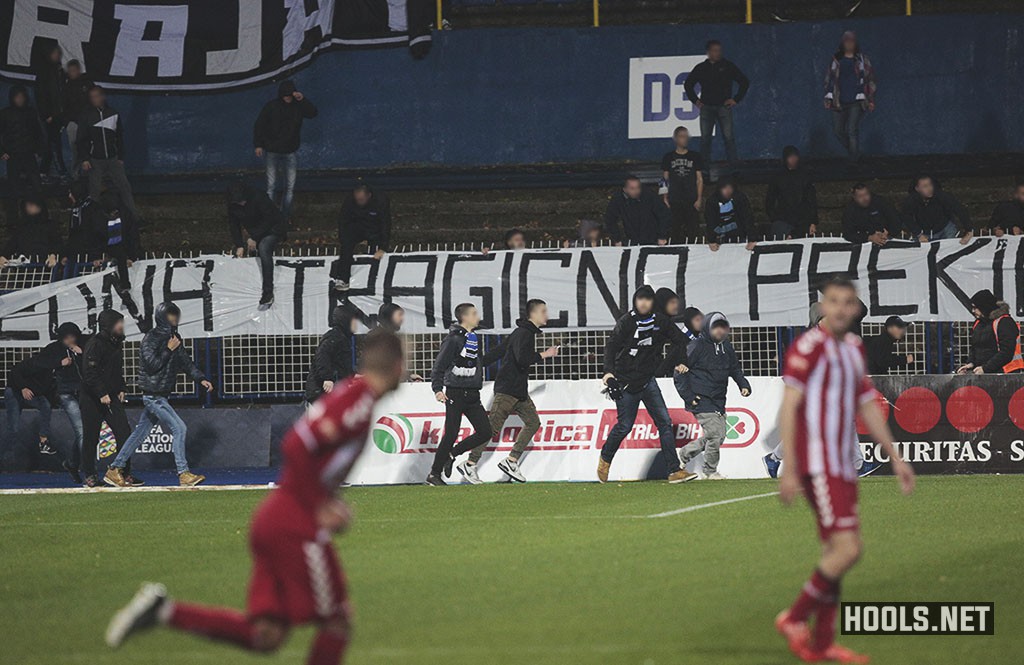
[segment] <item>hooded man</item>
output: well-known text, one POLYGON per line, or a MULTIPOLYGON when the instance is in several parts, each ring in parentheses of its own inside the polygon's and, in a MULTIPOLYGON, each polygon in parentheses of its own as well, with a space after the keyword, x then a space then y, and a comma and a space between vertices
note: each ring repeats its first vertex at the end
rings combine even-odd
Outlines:
POLYGON ((664 315, 680 329, 684 336, 683 343, 672 348, 673 353, 666 356, 659 367, 657 377, 673 377, 678 365, 686 366, 687 345, 698 337, 703 323, 703 313, 696 307, 687 307, 680 313, 679 309, 680 301, 676 293, 668 288, 662 287, 657 290, 655 296, 655 310, 664 315))
POLYGON ((693 413, 702 428, 702 437, 684 446, 680 452, 680 462, 683 467, 700 452, 704 452, 703 473, 707 479, 723 479, 718 470, 720 447, 724 440, 727 430, 725 415, 728 384, 730 378, 736 383, 744 397, 751 395, 751 387, 740 366, 735 350, 729 340, 730 324, 722 312, 711 312, 705 317, 704 328, 699 338, 688 347, 688 372, 675 375, 676 389, 689 411, 693 413))
POLYGON ((865 337, 863 341, 867 358, 867 368, 869 374, 888 374, 891 369, 902 369, 915 362, 913 354, 894 354, 896 344, 905 338, 908 325, 903 319, 895 315, 888 317, 881 332, 877 335, 865 337))
MULTIPOLYGON (((126 383, 123 373, 123 345, 125 337, 124 315, 115 310, 103 310, 98 317, 98 332, 91 337, 83 351, 83 369, 82 384, 79 397, 83 423, 83 442, 81 468, 86 488, 100 485, 96 469, 97 450, 102 422, 107 423, 119 447, 126 443, 131 431, 124 407, 126 383)), ((133 477, 127 468, 123 471, 123 479, 130 485, 142 485, 141 481, 133 477)))
POLYGON ((21 214, 11 229, 7 245, 0 259, 0 268, 6 263, 5 257, 11 259, 21 256, 44 262, 46 266, 51 268, 56 265, 58 253, 63 249, 59 225, 49 217, 41 199, 31 194, 21 204, 21 214))
POLYGON ((266 103, 257 117, 253 132, 256 157, 265 158, 266 192, 268 199, 274 200, 279 172, 284 176, 284 190, 280 208, 286 219, 290 216, 292 206, 297 169, 297 154, 301 140, 301 130, 304 119, 311 119, 317 117, 318 109, 297 89, 293 80, 287 78, 279 84, 277 97, 266 103))
POLYGON ((981 290, 971 297, 971 306, 975 321, 972 329, 969 362, 956 369, 958 374, 1009 374, 1024 371, 1024 358, 1021 347, 1019 326, 1010 315, 1007 303, 1000 301, 990 290, 981 290))
POLYGON ((332 267, 332 276, 336 281, 335 288, 340 291, 348 291, 356 246, 362 242, 366 242, 369 250, 375 260, 379 261, 387 251, 391 232, 391 215, 389 199, 385 194, 376 192, 364 183, 359 183, 343 202, 338 225, 338 234, 340 250, 339 257, 332 267))
POLYGON ((597 473, 600 482, 607 482, 612 460, 623 440, 631 432, 641 401, 658 428, 660 443, 670 483, 685 482, 697 477, 680 468, 676 450, 674 428, 655 376, 663 360, 663 346, 670 344, 667 356, 676 357, 681 346, 688 342, 682 332, 666 315, 655 310, 655 290, 645 284, 634 293, 632 309, 620 318, 608 339, 604 356, 604 375, 602 381, 607 388, 608 394, 616 403, 617 421, 610 431, 601 451, 597 473))
POLYGON ((234 253, 237 258, 244 258, 247 249, 251 257, 255 255, 259 258, 262 278, 262 288, 259 308, 262 312, 270 308, 274 302, 273 273, 274 264, 273 255, 278 244, 287 238, 288 224, 285 217, 272 202, 267 194, 245 183, 237 182, 228 187, 228 225, 235 248, 234 253), (247 240, 243 239, 243 229, 248 236, 247 240))
POLYGON ((311 368, 307 376, 305 391, 305 402, 310 405, 325 394, 331 392, 336 384, 354 374, 354 347, 353 343, 356 325, 358 321, 352 308, 344 304, 335 306, 331 314, 331 327, 322 337, 317 347, 311 368))
POLYGON ((392 302, 382 304, 378 311, 377 320, 377 326, 394 333, 399 333, 404 324, 405 312, 402 307, 392 302))
MULTIPOLYGON (((36 154, 44 150, 46 143, 38 114, 29 104, 27 90, 23 85, 14 85, 8 90, 9 106, 0 112, 0 160, 6 162, 8 191, 14 200, 31 193, 37 193, 41 188, 41 182, 36 154)), ((14 204, 12 210, 17 208, 14 204)))
POLYGON ((765 197, 765 207, 771 227, 771 235, 777 239, 801 238, 817 234, 818 221, 817 202, 815 186, 809 174, 802 164, 799 149, 791 145, 784 147, 781 168, 771 177, 765 197))
POLYGON ((70 220, 68 237, 64 248, 62 262, 66 264, 68 260, 76 262, 88 262, 101 260, 107 252, 109 239, 107 217, 101 205, 89 196, 87 183, 77 179, 69 187, 67 198, 70 208, 70 220))

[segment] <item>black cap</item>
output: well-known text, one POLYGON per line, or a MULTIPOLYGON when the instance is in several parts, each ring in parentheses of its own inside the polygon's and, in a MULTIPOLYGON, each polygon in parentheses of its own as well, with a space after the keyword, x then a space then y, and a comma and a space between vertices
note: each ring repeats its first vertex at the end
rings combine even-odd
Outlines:
POLYGON ((901 317, 894 315, 887 318, 885 322, 885 327, 898 326, 902 328, 906 328, 909 326, 908 322, 904 321, 901 317))
POLYGON ((979 291, 972 296, 971 301, 971 305, 977 308, 986 317, 999 306, 996 296, 988 289, 979 291))

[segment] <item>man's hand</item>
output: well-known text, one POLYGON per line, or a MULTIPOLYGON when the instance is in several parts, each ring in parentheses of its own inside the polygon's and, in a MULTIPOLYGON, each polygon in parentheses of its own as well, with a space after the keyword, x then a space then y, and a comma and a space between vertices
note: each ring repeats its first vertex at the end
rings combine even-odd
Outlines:
POLYGON ((610 373, 606 373, 602 378, 602 384, 607 385, 609 380, 615 377, 614 376, 614 375, 610 373))
POLYGON ((746 250, 748 251, 752 251, 756 246, 756 242, 754 241, 748 241, 745 246, 746 250))
POLYGON ((913 492, 915 485, 915 474, 911 466, 906 462, 901 459, 897 458, 892 462, 892 469, 894 474, 898 479, 902 493, 907 496, 913 492))
POLYGON ((695 210, 700 211, 703 209, 703 202, 700 198, 694 202, 693 206, 695 210))
POLYGON ((326 530, 331 533, 339 533, 344 531, 349 527, 352 517, 352 513, 348 504, 341 500, 332 498, 319 506, 316 517, 317 525, 322 529, 326 530))
POLYGON ((915 362, 915 358, 913 354, 907 354, 906 357, 907 364, 914 364, 915 362))
POLYGON ((33 400, 35 396, 33 391, 28 388, 23 388, 21 391, 22 398, 27 401, 33 400))
POLYGON ((704 105, 702 101, 699 99, 695 100, 692 100, 694 105, 698 110, 702 109, 704 105))
POLYGON ((713 252, 717 252, 721 246, 717 243, 710 243, 709 245, 709 249, 713 252))
POLYGON ((126 400, 126 394, 125 392, 122 392, 118 393, 118 402, 123 404, 126 400))
POLYGON ((874 102, 868 102, 867 106, 867 110, 870 112, 874 111, 876 107, 874 102))
POLYGON ((66 367, 72 364, 73 360, 69 357, 64 357, 61 361, 61 363, 60 363, 62 367, 66 367))
POLYGON ((335 385, 333 381, 327 380, 322 383, 322 389, 324 393, 328 393, 332 391, 335 385))
POLYGON ((304 98, 304 94, 298 91, 294 91, 292 95, 295 100, 298 101, 302 101, 304 98))
POLYGON ((923 244, 928 243, 930 240, 927 235, 923 234, 922 234, 918 236, 918 241, 923 244))
POLYGON ((86 160, 81 163, 81 167, 83 171, 87 171, 91 170, 92 166, 90 161, 86 160))
POLYGON ((373 258, 378 261, 382 259, 386 252, 382 249, 377 249, 373 255, 373 258))
POLYGON ((879 246, 883 246, 887 240, 885 234, 879 231, 877 231, 867 237, 870 242, 879 246))
POLYGON ((666 208, 671 208, 671 207, 668 195, 667 194, 662 196, 663 204, 664 204, 666 208))
POLYGON ((979 367, 975 367, 972 372, 976 375, 980 375, 985 374, 984 368, 980 366, 979 367))
POLYGON ((239 247, 235 249, 234 256, 237 258, 243 258, 245 253, 245 249, 243 247, 239 247))
POLYGON ((560 347, 558 346, 552 346, 547 349, 540 354, 542 358, 546 358, 545 359, 554 357, 558 355, 560 347))
POLYGON ((9 160, 10 156, 8 153, 2 153, 4 154, 0 155, 0 160, 6 161, 9 160))
POLYGON ((82 355, 82 350, 80 346, 76 344, 73 344, 68 348, 72 351, 76 354, 82 355))
POLYGON ((247 247, 250 252, 253 252, 257 250, 257 245, 256 241, 252 238, 247 239, 247 247))
POLYGON ((408 379, 409 377, 409 381, 414 382, 423 382, 424 378, 420 375, 416 373, 410 373, 408 379))
POLYGON ((214 388, 213 384, 208 380, 204 380, 199 383, 204 388, 205 388, 208 393, 212 392, 214 388))
POLYGON ((264 149, 260 147, 256 147, 258 148, 255 148, 255 154, 258 158, 262 158, 264 155, 264 149))
POLYGON ((658 238, 657 243, 659 246, 663 246, 667 245, 667 239, 659 239, 658 238))
POLYGON ((674 367, 674 372, 680 374, 684 374, 688 372, 690 368, 684 364, 680 363, 674 367))
POLYGON ((730 98, 724 101, 723 105, 727 108, 731 108, 737 105, 737 103, 734 99, 730 98))
POLYGON ((960 239, 960 245, 964 245, 970 242, 973 237, 973 231, 967 231, 960 239))
POLYGON ((968 363, 961 366, 956 369, 955 374, 965 374, 974 367, 972 363, 968 363))
POLYGON ((1 269, 5 268, 8 262, 8 260, 6 257, 0 256, 0 269, 1 269))
POLYGON ((786 506, 791 505, 794 499, 801 494, 802 488, 798 477, 795 470, 789 471, 784 467, 779 486, 779 497, 781 502, 786 506))
POLYGON ((181 340, 176 335, 172 335, 168 340, 167 347, 170 351, 174 351, 181 346, 181 340))
POLYGON ((109 395, 103 395, 100 399, 101 404, 106 405, 110 405, 111 403, 111 399, 109 395))
POLYGON ((439 391, 434 394, 436 401, 441 403, 445 403, 449 400, 446 395, 443 391, 439 391))
POLYGON ((751 392, 750 388, 745 387, 740 390, 741 396, 746 397, 750 396, 751 392))

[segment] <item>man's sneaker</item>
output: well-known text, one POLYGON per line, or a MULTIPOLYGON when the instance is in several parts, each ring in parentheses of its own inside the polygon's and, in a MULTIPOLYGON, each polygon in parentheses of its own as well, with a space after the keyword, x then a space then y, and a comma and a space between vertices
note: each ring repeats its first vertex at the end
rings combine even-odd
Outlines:
POLYGON ((334 289, 339 292, 346 292, 350 290, 350 285, 348 281, 336 280, 334 285, 334 289))
POLYGON ((445 464, 443 468, 443 473, 445 478, 450 478, 452 474, 453 467, 455 459, 453 456, 449 455, 448 459, 445 464))
POLYGON ((49 445, 48 441, 44 440, 40 440, 38 446, 39 453, 45 455, 54 455, 58 452, 53 447, 49 445))
POLYGON ((182 487, 193 487, 201 483, 205 480, 205 476, 191 473, 190 471, 187 471, 179 474, 179 485, 182 487))
POLYGON ((802 659, 801 653, 807 651, 810 638, 810 630, 805 622, 791 621, 789 617, 789 610, 785 609, 776 616, 774 623, 776 629, 786 640, 790 651, 802 659))
POLYGON ((873 473, 878 470, 881 466, 881 464, 877 462, 869 462, 866 460, 864 460, 861 467, 858 470, 858 477, 865 477, 873 473))
POLYGON ((432 473, 427 476, 425 483, 426 485, 437 486, 445 486, 448 484, 440 476, 432 473))
POLYGON ((160 611, 168 601, 166 588, 161 584, 147 583, 142 586, 129 603, 115 614, 108 625, 105 635, 105 642, 112 648, 117 648, 132 634, 154 627, 158 624, 160 611))
POLYGON ((132 487, 140 487, 146 484, 144 481, 130 473, 122 473, 124 479, 127 484, 132 487))
POLYGON ((781 460, 775 459, 774 453, 770 453, 761 458, 768 474, 772 478, 778 478, 778 474, 781 464, 781 460))
POLYGON ((605 461, 603 458, 599 458, 599 462, 597 470, 597 475, 599 483, 604 483, 608 482, 608 478, 610 469, 610 462, 605 461))
POLYGON ((266 311, 270 309, 274 303, 274 299, 273 295, 262 297, 259 303, 258 310, 261 311, 266 311))
POLYGON ((81 475, 78 469, 72 466, 68 461, 62 462, 62 467, 70 476, 74 484, 82 484, 83 480, 81 475))
POLYGON ((109 467, 106 472, 103 479, 105 484, 116 487, 130 487, 129 483, 124 478, 120 469, 116 467, 109 467))
POLYGON ((483 483, 478 474, 477 468, 477 464, 471 464, 467 461, 458 465, 457 469, 467 482, 475 485, 483 483))
POLYGON ((510 457, 507 457, 498 463, 498 468, 516 482, 525 483, 526 479, 519 468, 517 460, 510 457))
POLYGON ((834 643, 823 650, 816 652, 821 658, 821 660, 856 665, 866 665, 871 661, 868 655, 855 652, 843 646, 834 643))
POLYGON ((676 484, 688 482, 698 478, 698 474, 687 471, 684 467, 668 476, 668 482, 671 484, 676 484))
POLYGON ((706 480, 723 480, 727 479, 726 477, 716 471, 709 474, 706 474, 705 477, 706 480))

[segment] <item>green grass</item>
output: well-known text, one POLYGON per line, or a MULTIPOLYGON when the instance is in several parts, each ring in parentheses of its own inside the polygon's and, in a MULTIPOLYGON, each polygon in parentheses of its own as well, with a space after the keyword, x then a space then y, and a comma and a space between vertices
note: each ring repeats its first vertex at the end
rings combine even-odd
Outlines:
MULTIPOLYGON (((595 484, 530 484, 523 486, 358 488, 347 492, 359 519, 350 534, 338 540, 356 610, 356 635, 347 663, 531 663, 603 663, 648 665, 699 663, 762 665, 794 662, 770 626, 775 613, 790 602, 812 568, 818 551, 810 510, 804 505, 785 511, 772 496, 656 519, 628 518, 775 490, 769 481, 730 481, 673 486, 657 483, 595 484)), ((245 527, 262 491, 0 496, 0 663, 285 663, 303 663, 311 631, 297 630, 280 654, 266 659, 163 629, 130 641, 115 657, 101 642, 108 616, 145 580, 163 581, 180 598, 243 607, 248 571, 245 527)), ((923 477, 915 497, 901 497, 891 478, 871 478, 861 484, 866 555, 844 584, 845 600, 994 601, 997 633, 992 637, 849 637, 845 643, 874 655, 874 662, 904 665, 983 662, 996 665, 1022 662, 1024 614, 1024 477, 923 477)))

